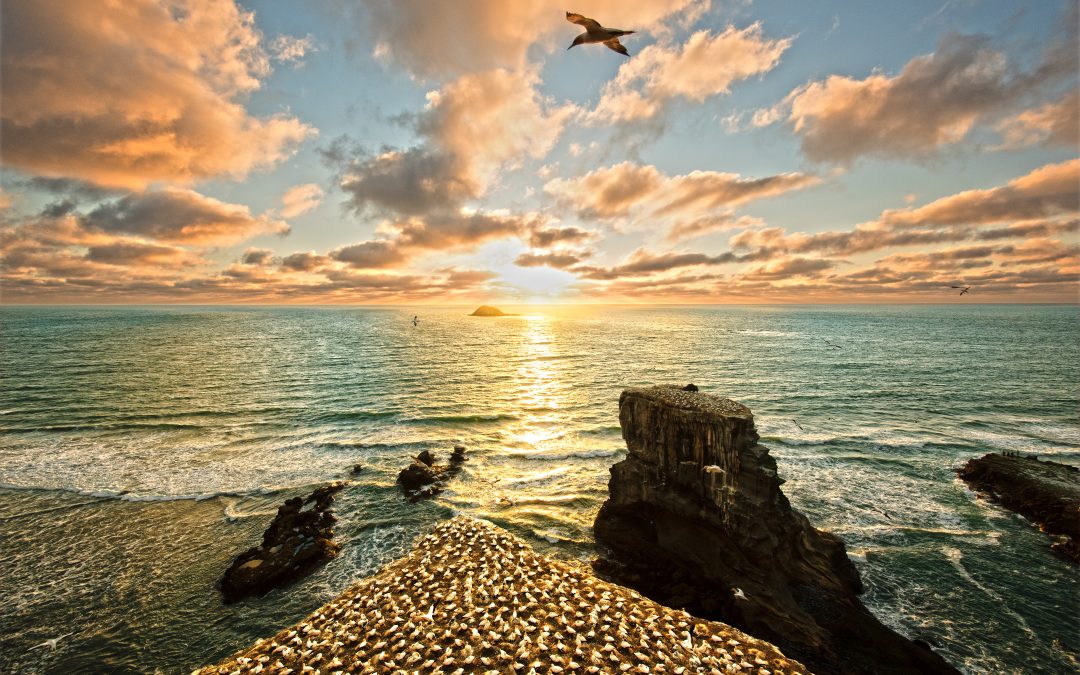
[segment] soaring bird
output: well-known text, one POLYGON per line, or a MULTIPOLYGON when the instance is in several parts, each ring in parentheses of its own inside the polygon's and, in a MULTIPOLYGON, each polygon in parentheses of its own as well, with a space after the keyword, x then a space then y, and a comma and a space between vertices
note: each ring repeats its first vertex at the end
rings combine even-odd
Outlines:
POLYGON ((595 20, 576 13, 566 12, 566 18, 570 22, 581 26, 587 31, 576 37, 568 49, 581 44, 602 43, 609 48, 625 56, 630 56, 627 50, 620 42, 618 37, 636 32, 603 27, 595 20))
POLYGON ((961 297, 963 294, 968 293, 971 287, 969 286, 965 286, 951 285, 950 287, 954 289, 962 289, 960 293, 961 297))

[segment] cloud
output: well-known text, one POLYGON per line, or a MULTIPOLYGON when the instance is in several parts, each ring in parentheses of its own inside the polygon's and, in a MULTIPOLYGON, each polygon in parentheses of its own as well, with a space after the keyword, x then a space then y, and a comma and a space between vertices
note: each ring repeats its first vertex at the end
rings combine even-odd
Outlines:
POLYGON ((568 269, 585 278, 599 280, 611 280, 629 277, 648 276, 686 267, 713 266, 755 259, 756 255, 740 255, 730 252, 712 256, 702 253, 676 251, 660 253, 654 253, 644 248, 634 250, 621 264, 610 267, 580 266, 568 269))
POLYGON ((405 150, 388 148, 374 156, 334 147, 324 153, 330 160, 342 163, 340 186, 348 194, 350 206, 360 213, 369 207, 406 215, 418 215, 440 209, 456 209, 466 201, 484 195, 502 170, 516 168, 525 157, 540 158, 548 154, 573 112, 572 106, 557 106, 537 93, 538 77, 533 71, 512 72, 500 69, 463 76, 428 95, 425 109, 419 114, 404 117, 422 138, 420 144, 405 150))
POLYGON ((301 141, 315 134, 314 128, 287 114, 253 117, 242 104, 243 97, 257 88, 271 69, 252 15, 230 1, 186 0, 168 6, 152 0, 131 0, 104 10, 94 3, 43 0, 5 4, 1 40, 2 50, 0 133, 4 140, 3 164, 46 177, 72 177, 100 186, 140 189, 159 181, 185 183, 218 176, 241 178, 256 169, 272 166, 290 155, 301 141))
MULTIPOLYGON (((737 174, 708 171, 694 171, 685 175, 666 176, 654 166, 624 162, 613 166, 594 170, 584 176, 572 179, 555 179, 548 181, 543 189, 562 204, 574 209, 580 217, 590 219, 606 219, 627 218, 636 215, 648 218, 690 218, 699 222, 703 214, 719 208, 727 214, 729 209, 757 199, 774 196, 820 183, 818 177, 797 173, 778 174, 761 178, 745 178, 737 174)), ((684 222, 673 226, 685 236, 693 231, 695 226, 684 222)), ((698 229, 707 228, 703 221, 698 229)))
POLYGON ((299 252, 285 256, 282 260, 281 266, 287 270, 303 272, 310 272, 326 266, 332 261, 330 257, 317 254, 314 252, 310 251, 308 252, 299 252))
POLYGON ((435 251, 471 250, 487 242, 503 238, 518 237, 528 241, 534 231, 550 231, 545 218, 532 214, 510 214, 477 212, 441 213, 419 218, 412 218, 398 222, 386 221, 379 226, 379 230, 389 236, 385 239, 374 239, 338 248, 329 254, 331 258, 359 269, 375 269, 401 266, 419 256, 435 251))
POLYGON ((1034 145, 1059 145, 1075 149, 1080 142, 1080 89, 1073 89, 1057 100, 1019 113, 1000 122, 996 127, 1003 138, 1001 149, 1012 149, 1034 145))
POLYGON ((712 216, 707 216, 676 222, 669 230, 666 236, 668 242, 675 243, 719 231, 738 229, 746 229, 762 227, 764 223, 762 219, 749 216, 735 216, 731 211, 712 216))
POLYGON ((548 253, 524 253, 520 255, 515 259, 514 264, 521 267, 548 267, 556 269, 564 269, 574 267, 583 261, 588 255, 575 252, 550 252, 548 253))
POLYGON ((596 236, 594 232, 571 226, 564 227, 541 227, 530 229, 528 236, 528 242, 530 246, 537 248, 549 248, 556 245, 565 244, 578 244, 589 240, 596 236))
POLYGON ((295 68, 301 66, 303 58, 310 52, 317 51, 314 44, 314 38, 311 34, 301 38, 287 35, 278 35, 269 43, 269 49, 274 60, 285 63, 293 63, 295 68))
POLYGON ((270 249, 250 248, 243 252, 240 262, 245 265, 253 265, 260 266, 269 264, 273 258, 273 253, 270 249))
POLYGON ((1000 238, 1059 230, 1068 224, 1025 222, 1066 217, 1080 212, 1080 161, 1075 159, 1038 168, 1003 185, 987 189, 969 190, 940 198, 920 207, 885 210, 877 220, 859 225, 849 231, 830 231, 813 234, 786 233, 781 227, 742 232, 731 239, 730 243, 734 248, 798 252, 819 252, 844 255, 898 246, 951 242, 982 238, 1000 238), (983 226, 1011 222, 1009 227, 986 231, 983 226))
MULTIPOLYGON (((911 59, 895 77, 877 72, 863 79, 837 75, 801 86, 790 93, 778 107, 760 111, 762 124, 776 120, 778 110, 786 110, 805 156, 813 161, 849 165, 861 156, 914 159, 934 157, 942 147, 960 142, 979 124, 992 120, 1061 78, 1076 77, 1075 34, 1059 37, 1046 51, 1042 65, 1026 73, 1010 65, 1004 53, 994 48, 987 36, 950 34, 941 39, 936 52, 911 59)), ((1026 138, 1030 124, 1039 127, 1048 121, 1034 113, 1005 128, 1026 138)), ((1070 113, 1067 108, 1047 111, 1052 118, 1070 113)))
MULTIPOLYGON (((517 70, 525 67, 530 47, 537 43, 549 48, 555 42, 568 44, 581 30, 566 22, 563 5, 544 0, 463 0, 452 3, 433 3, 426 0, 377 0, 365 4, 366 17, 356 13, 373 37, 375 57, 401 65, 419 79, 446 77, 498 68, 517 70)), ((595 18, 606 25, 618 23, 620 28, 642 30, 655 29, 660 21, 679 12, 695 13, 703 3, 693 0, 662 0, 646 3, 627 3, 616 0, 577 0, 572 10, 595 18)))
POLYGON ((598 105, 585 119, 591 124, 610 124, 648 120, 661 114, 669 102, 680 98, 699 103, 712 96, 728 93, 732 84, 773 69, 792 42, 790 38, 773 40, 763 37, 761 23, 756 23, 742 30, 730 26, 719 34, 703 31, 696 32, 681 46, 658 44, 650 45, 621 66, 615 79, 605 85, 598 105))
POLYGON ((120 266, 165 266, 169 267, 198 265, 203 261, 184 249, 178 247, 130 241, 123 241, 102 245, 90 246, 87 251, 86 260, 120 266))
POLYGON ((315 208, 321 203, 324 193, 320 187, 312 182, 291 187, 284 194, 281 199, 282 207, 279 214, 284 218, 292 218, 303 214, 315 208))
POLYGON ((246 206, 226 203, 186 189, 176 188, 166 188, 156 191, 131 194, 114 201, 101 204, 85 216, 87 227, 107 232, 133 234, 166 242, 203 246, 235 243, 262 234, 285 234, 290 230, 285 223, 265 216, 253 216, 246 206))

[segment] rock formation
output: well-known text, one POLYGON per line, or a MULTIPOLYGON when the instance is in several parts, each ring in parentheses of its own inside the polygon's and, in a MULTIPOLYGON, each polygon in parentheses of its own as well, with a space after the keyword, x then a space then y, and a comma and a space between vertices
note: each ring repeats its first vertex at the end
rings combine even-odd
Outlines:
POLYGON ((339 482, 316 489, 308 498, 295 497, 288 500, 279 508, 277 514, 265 532, 260 546, 249 549, 237 557, 226 571, 219 585, 227 604, 250 595, 263 594, 306 575, 335 557, 340 547, 333 540, 333 524, 337 521, 330 510, 335 493, 345 486, 339 482))
POLYGON ((596 539, 615 553, 615 561, 599 561, 597 570, 665 604, 685 608, 695 615, 722 620, 774 644, 818 672, 934 673, 957 672, 927 647, 898 635, 879 622, 855 596, 862 591, 862 583, 839 538, 815 529, 803 515, 793 509, 781 490, 775 461, 759 442, 751 411, 737 402, 673 386, 624 390, 620 399, 620 424, 630 454, 610 470, 609 497, 594 522, 596 539))
POLYGON ((1057 538, 1050 547, 1075 562, 1080 564, 1080 471, 1077 467, 1049 461, 1041 461, 1034 457, 1024 457, 991 453, 968 461, 957 473, 972 488, 1038 524, 1041 529, 1057 538))
POLYGON ((806 669, 769 644, 722 623, 705 621, 647 600, 634 591, 598 579, 580 566, 539 556, 524 543, 496 526, 461 516, 440 525, 407 556, 359 583, 297 624, 217 664, 196 671, 199 675, 307 672, 524 674, 529 673, 772 673, 787 675, 807 673, 806 669))
POLYGON ((422 451, 409 466, 401 470, 396 480, 409 500, 414 501, 437 494, 445 488, 445 483, 459 473, 466 458, 465 454, 466 448, 462 445, 455 445, 448 465, 437 465, 434 453, 429 450, 422 451))
POLYGON ((487 317, 516 316, 515 314, 511 314, 505 313, 494 307, 485 305, 477 308, 470 316, 487 317))

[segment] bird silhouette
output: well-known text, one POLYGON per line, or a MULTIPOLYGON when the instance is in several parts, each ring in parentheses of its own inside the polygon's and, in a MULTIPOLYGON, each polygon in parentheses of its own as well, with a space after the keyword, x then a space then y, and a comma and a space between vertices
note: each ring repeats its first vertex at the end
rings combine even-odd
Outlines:
POLYGON ((603 27, 595 20, 576 13, 567 12, 566 17, 569 22, 582 26, 587 31, 576 37, 568 49, 581 44, 602 43, 610 49, 626 56, 631 56, 618 39, 621 36, 635 33, 635 31, 630 31, 603 27))
POLYGON ((971 287, 969 286, 965 286, 951 285, 950 287, 954 289, 962 289, 960 293, 961 296, 969 292, 969 291, 971 287))
POLYGON ((822 341, 826 344, 832 348, 837 349, 841 349, 842 347, 828 341, 823 338, 822 341))

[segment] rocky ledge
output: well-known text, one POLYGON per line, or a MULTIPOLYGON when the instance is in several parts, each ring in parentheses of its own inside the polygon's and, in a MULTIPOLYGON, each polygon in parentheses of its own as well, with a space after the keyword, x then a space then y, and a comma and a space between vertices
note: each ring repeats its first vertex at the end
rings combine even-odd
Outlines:
POLYGON ((448 464, 444 465, 437 464, 436 456, 431 450, 425 450, 413 459, 412 463, 400 471, 398 476, 397 481, 406 497, 413 502, 436 495, 444 489, 447 482, 460 472, 466 459, 466 448, 462 445, 455 445, 448 464))
POLYGON ((490 524, 459 515, 419 540, 412 553, 347 591, 299 623, 216 665, 205 667, 195 673, 299 673, 303 672, 531 674, 573 672, 596 673, 805 673, 809 671, 771 645, 724 624, 703 620, 649 601, 633 591, 596 578, 586 569, 536 554, 528 545, 490 524))
POLYGON ((620 400, 620 424, 630 454, 610 470, 609 497, 595 520, 595 538, 613 551, 614 557, 596 564, 598 573, 635 588, 664 605, 685 608, 694 615, 721 620, 775 644, 785 652, 821 673, 957 673, 923 643, 913 642, 882 625, 855 596, 863 591, 861 581, 839 537, 815 529, 804 515, 792 509, 781 489, 775 461, 759 440, 750 409, 734 401, 696 392, 696 387, 657 386, 623 391, 620 400))
POLYGON ((344 486, 343 482, 317 488, 308 498, 293 497, 280 506, 274 519, 264 533, 262 545, 248 549, 237 557, 226 571, 219 585, 227 604, 250 595, 259 595, 303 577, 335 557, 341 547, 332 540, 335 517, 330 511, 335 494, 344 486))
POLYGON ((988 454, 982 457, 970 460, 956 472, 971 488, 1034 522, 1045 532, 1056 537, 1050 547, 1076 563, 1080 563, 1080 469, 1074 466, 1018 455, 988 454))

